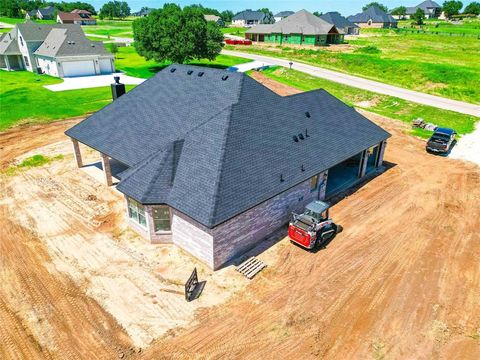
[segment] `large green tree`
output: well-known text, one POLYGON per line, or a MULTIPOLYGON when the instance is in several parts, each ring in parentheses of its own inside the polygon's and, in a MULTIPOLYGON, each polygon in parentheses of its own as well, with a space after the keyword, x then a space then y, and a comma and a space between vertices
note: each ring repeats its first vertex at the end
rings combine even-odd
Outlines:
POLYGON ((423 10, 419 8, 417 8, 416 12, 412 15, 412 19, 413 19, 415 24, 417 25, 421 25, 424 24, 425 14, 423 10))
POLYGON ((100 12, 100 18, 110 18, 108 19, 117 18, 124 18, 130 15, 130 7, 126 1, 121 1, 113 0, 115 1, 110 1, 106 3, 101 7, 100 12))
POLYGON ((384 5, 377 2, 371 2, 367 4, 361 9, 364 11, 368 9, 369 7, 374 6, 375 6, 386 12, 388 12, 388 7, 384 5))
POLYGON ((480 3, 478 2, 473 2, 466 6, 466 7, 463 12, 465 14, 469 14, 480 15, 480 3))
POLYGON ((20 18, 24 16, 21 12, 21 8, 18 0, 0 0, 0 16, 3 16, 13 18, 20 18))
POLYGON ((148 16, 137 19, 133 22, 133 29, 134 43, 138 53, 143 56, 148 60, 153 59, 158 62, 171 61, 177 63, 184 63, 192 60, 205 58, 210 60, 214 60, 221 50, 223 45, 223 35, 218 25, 213 22, 207 22, 204 18, 201 10, 195 7, 186 7, 182 10, 178 5, 172 4, 165 4, 162 9, 152 11, 148 16))
POLYGON ((399 7, 392 9, 391 13, 392 15, 405 16, 406 14, 406 10, 407 10, 405 6, 399 6, 399 7))
POLYGON ((221 17, 224 22, 231 22, 234 15, 233 11, 229 10, 226 10, 221 13, 221 17))
POLYGON ((450 0, 452 1, 445 1, 443 4, 443 10, 446 17, 449 18, 454 15, 458 15, 464 4, 460 1, 450 0))

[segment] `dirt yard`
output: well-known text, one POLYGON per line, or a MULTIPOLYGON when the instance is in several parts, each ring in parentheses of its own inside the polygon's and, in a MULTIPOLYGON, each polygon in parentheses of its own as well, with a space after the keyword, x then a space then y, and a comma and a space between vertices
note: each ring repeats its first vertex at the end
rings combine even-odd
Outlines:
MULTIPOLYGON (((69 144, 61 134, 76 121, 13 130, 0 135, 0 162, 3 169, 32 154, 64 154, 65 158, 41 167, 0 174, 0 358, 109 359, 115 358, 150 359, 279 359, 370 359, 480 359, 480 168, 474 164, 425 154, 423 141, 404 134, 404 124, 366 113, 365 115, 391 132, 385 158, 389 169, 334 206, 330 214, 345 229, 327 248, 315 253, 307 252, 283 239, 262 255, 269 267, 250 283, 231 268, 213 274, 201 264, 170 245, 149 245, 126 227, 122 197, 113 188, 106 191, 105 187, 74 166, 69 144), (200 301, 188 304, 183 301, 182 285, 194 265, 200 269, 200 277, 208 281, 200 301)), ((263 78, 266 85, 283 94, 295 93, 292 89, 263 78)), ((95 152, 87 152, 87 159, 95 160, 95 152)))

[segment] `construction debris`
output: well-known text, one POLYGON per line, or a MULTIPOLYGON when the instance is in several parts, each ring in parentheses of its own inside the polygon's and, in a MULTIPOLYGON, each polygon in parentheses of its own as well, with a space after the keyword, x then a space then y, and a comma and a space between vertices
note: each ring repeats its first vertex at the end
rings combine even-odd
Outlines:
POLYGON ((267 266, 267 265, 260 260, 255 257, 251 257, 239 265, 236 269, 239 272, 245 276, 249 279, 251 279, 262 270, 267 266))

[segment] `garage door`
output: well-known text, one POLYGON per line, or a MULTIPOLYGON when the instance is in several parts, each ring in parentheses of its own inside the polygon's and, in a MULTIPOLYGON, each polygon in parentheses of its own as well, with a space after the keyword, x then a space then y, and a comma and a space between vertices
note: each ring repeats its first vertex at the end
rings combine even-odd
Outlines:
POLYGON ((90 61, 80 61, 62 62, 64 77, 86 76, 91 75, 95 75, 95 69, 93 61, 89 60, 90 61))
POLYGON ((101 74, 108 74, 112 73, 111 59, 101 59, 99 62, 100 66, 100 70, 101 74))

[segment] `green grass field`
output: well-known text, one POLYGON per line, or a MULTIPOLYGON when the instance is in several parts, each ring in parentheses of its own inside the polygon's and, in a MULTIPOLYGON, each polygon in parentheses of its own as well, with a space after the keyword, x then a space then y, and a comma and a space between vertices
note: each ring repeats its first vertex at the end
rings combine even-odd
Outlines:
MULTIPOLYGON (((134 47, 130 46, 131 47, 119 47, 115 62, 116 68, 126 73, 127 75, 144 78, 148 78, 154 76, 159 71, 170 64, 168 63, 158 63, 153 60, 146 61, 144 58, 138 55, 134 47)), ((191 64, 196 65, 201 65, 220 68, 226 68, 238 64, 249 62, 252 60, 225 55, 220 55, 213 61, 204 60, 192 61, 191 64)), ((106 44, 107 48, 110 45, 106 44)))
POLYGON ((359 37, 348 41, 348 46, 324 48, 306 48, 302 49, 286 46, 226 46, 226 48, 284 58, 295 61, 299 61, 322 67, 347 73, 414 90, 440 96, 473 103, 480 103, 480 41, 475 38, 462 38, 443 36, 418 34, 397 34, 392 31, 384 31, 367 32, 368 37, 359 37))
MULTIPOLYGON (((1 22, 9 24, 14 25, 18 23, 22 23, 26 21, 26 19, 24 18, 16 18, 0 17, 0 22, 1 22)), ((52 24, 56 23, 56 20, 35 20, 35 22, 43 24, 52 24)))
POLYGON ((133 21, 129 20, 101 20, 97 19, 97 25, 87 25, 81 26, 85 33, 94 35, 111 36, 122 37, 133 38, 133 34, 132 25, 133 21))
MULTIPOLYGON (((306 91, 322 88, 346 103, 351 106, 364 109, 387 117, 403 121, 410 124, 412 120, 421 117, 426 121, 434 123, 440 126, 455 128, 459 134, 466 134, 473 131, 475 122, 479 120, 478 118, 432 107, 421 105, 385 95, 378 94, 343 85, 308 75, 302 72, 277 67, 268 69, 262 72, 265 75, 270 78, 301 90, 306 91)), ((430 136, 431 132, 420 130, 411 131, 416 136, 426 137, 430 136)))
POLYGON ((235 27, 226 27, 221 29, 222 33, 227 34, 243 37, 247 28, 235 27))
MULTIPOLYGON (((8 72, 0 70, 0 132, 19 124, 47 122, 79 116, 94 112, 111 102, 111 91, 109 87, 53 92, 43 87, 45 85, 59 83, 63 80, 45 75, 37 75, 26 71, 8 72)), ((127 86, 128 91, 133 86, 127 86)))
MULTIPOLYGON (((480 20, 476 19, 465 19, 458 23, 454 23, 442 20, 434 19, 425 20, 425 24, 420 27, 416 27, 428 32, 439 33, 439 35, 448 36, 449 34, 456 35, 460 35, 464 34, 469 35, 475 35, 480 36, 480 20)), ((412 22, 411 20, 403 20, 398 23, 399 28, 405 28, 410 29, 412 22)))

